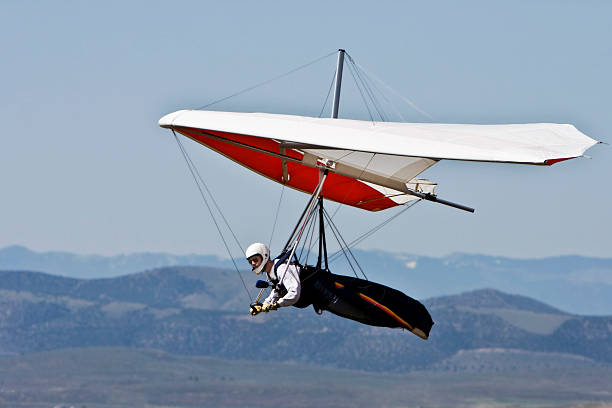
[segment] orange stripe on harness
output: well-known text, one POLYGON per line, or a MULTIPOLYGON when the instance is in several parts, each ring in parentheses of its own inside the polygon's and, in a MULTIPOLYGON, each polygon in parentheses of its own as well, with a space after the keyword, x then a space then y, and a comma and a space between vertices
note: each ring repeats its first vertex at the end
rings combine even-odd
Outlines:
POLYGON ((339 289, 344 287, 345 286, 337 282, 334 282, 336 288, 340 288, 339 289))
POLYGON ((412 326, 396 314, 391 310, 385 306, 379 303, 373 299, 359 292, 359 296, 363 299, 372 304, 376 306, 392 317, 407 328, 412 331, 413 330, 412 326))

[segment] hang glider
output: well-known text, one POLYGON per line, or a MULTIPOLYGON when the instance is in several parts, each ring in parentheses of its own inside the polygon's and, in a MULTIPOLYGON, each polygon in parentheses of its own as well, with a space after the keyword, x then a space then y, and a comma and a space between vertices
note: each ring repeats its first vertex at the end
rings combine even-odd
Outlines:
MULTIPOLYGON (((537 165, 549 165, 580 156, 598 142, 578 131, 573 125, 544 123, 528 124, 488 125, 400 123, 337 119, 345 50, 339 50, 331 118, 317 118, 278 114, 183 110, 169 114, 160 119, 159 126, 181 134, 272 180, 312 195, 275 264, 296 262, 308 276, 299 275, 303 291, 296 307, 313 306, 318 313, 324 310, 369 325, 406 329, 424 339, 428 338, 433 322, 427 310, 420 302, 386 286, 368 281, 353 253, 349 258, 350 248, 322 206, 325 199, 371 211, 379 211, 421 199, 436 202, 472 212, 472 208, 441 199, 435 194, 436 184, 418 176, 441 160, 453 160, 537 165), (329 268, 325 233, 327 223, 355 274, 355 278, 332 274, 329 268), (318 217, 318 255, 316 265, 308 265, 309 246, 302 258, 307 242, 311 243, 315 233, 314 222, 318 217), (352 265, 353 260, 366 279, 359 278, 352 265), (298 255, 296 251, 302 240, 302 248, 298 255)), ((214 215, 207 202, 191 162, 177 137, 177 142, 213 219, 214 215)), ((257 306, 268 284, 261 289, 251 308, 257 306)), ((230 256, 232 256, 219 225, 214 222, 230 256)), ((274 285, 282 285, 282 275, 274 285)))
POLYGON ((435 183, 417 178, 421 173, 441 160, 451 160, 546 165, 582 156, 586 150, 598 142, 582 133, 572 125, 546 123, 499 125, 439 124, 381 122, 259 113, 245 113, 191 110, 181 110, 160 118, 159 125, 182 134, 248 168, 268 178, 303 192, 312 193, 318 185, 320 168, 328 169, 330 173, 322 192, 326 199, 371 211, 383 210, 418 199, 436 201, 463 209, 472 210, 467 207, 439 199, 434 195, 435 183))

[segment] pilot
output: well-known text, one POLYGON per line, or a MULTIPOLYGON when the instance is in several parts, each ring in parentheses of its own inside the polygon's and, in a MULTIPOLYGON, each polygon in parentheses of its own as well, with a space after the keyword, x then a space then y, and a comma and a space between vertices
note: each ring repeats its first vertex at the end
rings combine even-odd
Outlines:
POLYGON ((246 258, 250 264, 253 272, 257 275, 265 272, 269 281, 273 283, 273 289, 269 296, 265 299, 263 305, 258 304, 251 307, 250 312, 253 316, 261 312, 267 312, 279 308, 293 305, 299 300, 301 289, 298 265, 285 263, 279 264, 279 259, 271 260, 269 247, 262 243, 254 243, 249 246, 245 252, 246 258))

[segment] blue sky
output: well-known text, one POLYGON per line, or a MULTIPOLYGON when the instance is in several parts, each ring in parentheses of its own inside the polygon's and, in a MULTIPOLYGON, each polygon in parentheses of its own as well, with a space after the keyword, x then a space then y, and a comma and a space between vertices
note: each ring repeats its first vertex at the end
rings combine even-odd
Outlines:
MULTIPOLYGON (((54 250, 106 254, 153 251, 226 255, 170 133, 156 126, 160 117, 175 110, 201 106, 344 47, 361 65, 431 114, 435 123, 511 123, 544 122, 572 123, 594 139, 611 142, 612 44, 611 3, 603 1, 323 2, 143 2, 0 2, 0 113, 3 125, 0 141, 0 247, 19 244, 41 251, 54 250)), ((362 244, 361 248, 439 256, 457 251, 525 258, 570 254, 612 258, 611 147, 598 145, 588 152, 592 159, 578 159, 548 167, 442 162, 423 175, 437 182, 440 197, 477 208, 473 215, 430 203, 420 203, 390 226, 362 244)), ((244 245, 256 240, 268 240, 281 188, 190 142, 186 145, 244 245)), ((319 115, 334 69, 335 57, 330 57, 303 71, 213 107, 217 109, 319 115)), ((378 215, 343 207, 336 219, 348 240, 392 213, 378 215)), ((279 246, 307 198, 303 194, 289 191, 285 194, 274 244, 279 246)), ((367 112, 346 73, 339 116, 367 120, 367 112)), ((404 105, 397 105, 408 121, 432 121, 404 105)))

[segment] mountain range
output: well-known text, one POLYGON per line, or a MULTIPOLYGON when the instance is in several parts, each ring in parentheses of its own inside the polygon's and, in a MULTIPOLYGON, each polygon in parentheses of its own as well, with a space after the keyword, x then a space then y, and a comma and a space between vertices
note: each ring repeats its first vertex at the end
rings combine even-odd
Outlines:
POLYGON ((403 330, 370 327, 326 313, 319 317, 310 309, 287 308, 253 317, 247 313, 250 300, 233 270, 204 267, 168 267, 113 278, 95 279, 78 279, 26 271, 0 271, 0 354, 9 355, 79 347, 118 347, 160 349, 174 354, 208 356, 237 360, 287 361, 332 367, 387 372, 403 372, 419 369, 447 371, 466 370, 496 370, 520 363, 525 367, 593 367, 612 364, 612 316, 581 316, 568 313, 527 297, 486 289, 423 300, 436 323, 427 342, 403 330))
MULTIPOLYGON (((517 259, 471 254, 454 254, 439 258, 374 251, 353 250, 362 268, 370 279, 399 289, 419 298, 434 297, 479 289, 485 287, 535 298, 562 310, 583 315, 608 315, 612 313, 612 259, 575 256, 566 256, 536 259, 517 259)), ((0 270, 25 270, 42 271, 56 275, 84 279, 116 277, 156 268, 171 266, 204 266, 228 269, 235 269, 232 260, 209 255, 176 255, 160 253, 141 253, 115 256, 81 255, 64 252, 49 252, 39 253, 20 246, 11 246, 0 250, 0 270)), ((330 265, 333 272, 352 275, 353 271, 342 256, 330 265)), ((247 273, 247 265, 243 259, 235 259, 242 273, 247 273)))

